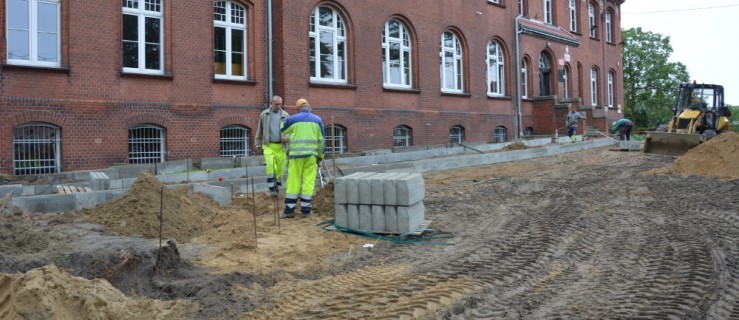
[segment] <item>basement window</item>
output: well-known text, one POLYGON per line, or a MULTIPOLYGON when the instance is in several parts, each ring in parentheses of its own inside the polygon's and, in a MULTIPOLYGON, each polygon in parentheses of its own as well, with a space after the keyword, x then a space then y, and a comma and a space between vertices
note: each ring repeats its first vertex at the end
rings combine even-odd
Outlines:
POLYGON ((130 164, 160 163, 166 161, 165 156, 165 132, 163 128, 152 125, 140 125, 129 129, 128 134, 128 145, 129 151, 128 156, 130 164))
POLYGON ((41 123, 29 123, 13 129, 13 171, 15 175, 47 174, 60 172, 60 141, 60 128, 55 126, 41 123))
POLYGON ((249 155, 250 151, 249 146, 250 130, 249 128, 237 125, 234 125, 225 127, 220 130, 220 157, 245 157, 249 155))

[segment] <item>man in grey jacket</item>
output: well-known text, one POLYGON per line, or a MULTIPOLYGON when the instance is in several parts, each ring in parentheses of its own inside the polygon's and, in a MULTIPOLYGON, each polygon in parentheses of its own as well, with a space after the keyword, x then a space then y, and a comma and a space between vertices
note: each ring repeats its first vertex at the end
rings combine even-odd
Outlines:
POLYGON ((581 113, 577 112, 572 108, 571 109, 567 116, 566 124, 568 129, 568 135, 572 143, 576 142, 576 136, 577 126, 579 121, 585 119, 585 118, 581 113))
POLYGON ((265 110, 260 113, 258 126, 255 135, 255 144, 256 150, 262 149, 266 165, 266 172, 269 177, 267 183, 270 191, 276 195, 277 190, 282 184, 282 180, 286 165, 286 150, 282 149, 281 133, 282 125, 289 116, 287 112, 282 109, 283 99, 279 96, 274 96, 271 103, 271 107, 265 110))

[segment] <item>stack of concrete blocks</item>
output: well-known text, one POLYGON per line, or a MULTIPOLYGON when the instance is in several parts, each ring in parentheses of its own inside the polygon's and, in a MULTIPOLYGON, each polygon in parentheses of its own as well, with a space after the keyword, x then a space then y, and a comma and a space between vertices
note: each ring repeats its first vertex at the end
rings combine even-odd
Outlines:
POLYGON ((90 182, 90 186, 93 191, 97 191, 108 190, 110 189, 110 178, 106 173, 102 172, 90 172, 89 175, 90 182))
POLYGON ((424 180, 421 174, 415 173, 373 173, 358 172, 353 174, 335 179, 334 187, 336 212, 335 225, 369 232, 382 233, 403 234, 417 230, 424 221, 424 209, 423 200, 425 192, 424 180))

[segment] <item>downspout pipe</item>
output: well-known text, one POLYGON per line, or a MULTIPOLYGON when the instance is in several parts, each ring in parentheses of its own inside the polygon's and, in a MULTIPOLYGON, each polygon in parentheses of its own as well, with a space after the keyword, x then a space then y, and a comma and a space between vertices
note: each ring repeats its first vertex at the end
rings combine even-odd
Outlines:
POLYGON ((274 94, 273 79, 274 79, 273 70, 273 39, 272 6, 272 0, 266 0, 267 4, 267 62, 267 70, 268 75, 267 84, 268 84, 267 93, 268 95, 267 100, 268 106, 274 94))
POLYGON ((515 39, 515 67, 514 78, 516 83, 515 90, 515 96, 516 96, 514 108, 516 114, 515 117, 514 129, 515 135, 515 143, 523 136, 522 128, 522 119, 521 106, 522 102, 521 91, 521 81, 520 77, 521 75, 520 38, 521 31, 520 30, 520 24, 519 20, 524 16, 520 13, 515 19, 514 25, 515 39))

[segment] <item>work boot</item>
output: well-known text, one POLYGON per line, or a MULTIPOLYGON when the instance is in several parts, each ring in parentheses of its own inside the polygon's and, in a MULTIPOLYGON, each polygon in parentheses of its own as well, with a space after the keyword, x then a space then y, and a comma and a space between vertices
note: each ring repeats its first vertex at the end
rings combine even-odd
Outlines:
POLYGON ((312 215, 312 213, 308 213, 306 214, 302 214, 302 218, 310 218, 312 215))
POLYGON ((571 138, 571 142, 574 143, 578 140, 577 139, 576 136, 572 136, 571 138))
POLYGON ((295 214, 293 213, 282 213, 279 217, 280 219, 284 219, 293 218, 295 217, 295 214))

